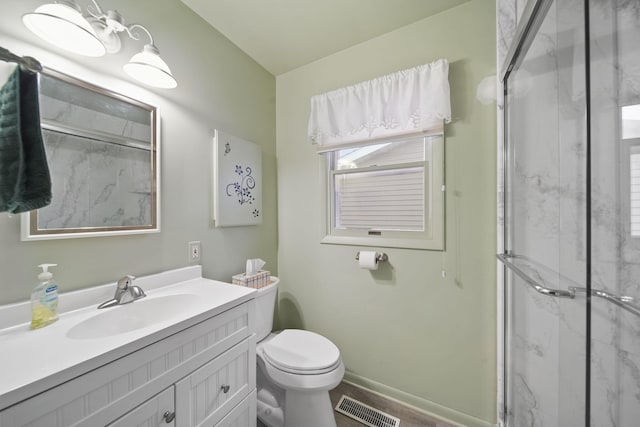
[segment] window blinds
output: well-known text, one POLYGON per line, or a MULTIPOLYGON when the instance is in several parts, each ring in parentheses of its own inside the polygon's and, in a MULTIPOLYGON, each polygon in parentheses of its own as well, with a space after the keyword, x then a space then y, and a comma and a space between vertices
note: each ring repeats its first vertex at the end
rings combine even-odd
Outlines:
POLYGON ((423 167, 379 171, 361 172, 335 175, 336 228, 362 228, 380 230, 400 230, 423 231, 425 226, 424 222, 425 214, 425 171, 423 167))

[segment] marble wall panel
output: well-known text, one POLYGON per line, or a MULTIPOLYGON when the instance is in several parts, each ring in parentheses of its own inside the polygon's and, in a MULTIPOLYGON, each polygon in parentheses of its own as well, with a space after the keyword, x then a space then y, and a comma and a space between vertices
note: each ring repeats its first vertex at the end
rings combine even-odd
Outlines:
POLYGON ((38 220, 40 228, 65 228, 125 226, 150 224, 151 218, 150 167, 151 157, 149 151, 50 132, 45 132, 45 147, 49 161, 52 179, 52 192, 53 196, 51 205, 39 210, 38 220))
MULTIPOLYGON (((45 144, 52 180, 52 204, 38 211, 39 228, 68 228, 134 226, 151 224, 151 152, 147 149, 128 146, 45 130, 44 134, 45 144)), ((88 130, 101 132, 126 139, 150 141, 151 129, 149 122, 143 123, 46 96, 41 96, 41 115, 43 119, 88 130)))
POLYGON ((506 56, 515 34, 517 18, 516 11, 516 1, 512 0, 496 0, 497 21, 497 67, 498 73, 500 73, 501 68, 504 63, 506 56))

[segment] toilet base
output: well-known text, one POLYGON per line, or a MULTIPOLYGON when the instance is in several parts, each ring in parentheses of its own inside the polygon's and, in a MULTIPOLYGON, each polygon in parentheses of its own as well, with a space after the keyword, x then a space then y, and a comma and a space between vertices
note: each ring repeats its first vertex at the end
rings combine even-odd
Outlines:
POLYGON ((337 427, 336 424, 332 405, 327 391, 319 391, 317 392, 292 392, 286 393, 284 413, 281 407, 275 406, 271 406, 268 401, 263 401, 259 399, 257 403, 257 414, 260 421, 268 427, 297 427, 301 426, 310 427, 337 427))
POLYGON ((257 415, 259 420, 268 427, 336 427, 333 408, 327 390, 304 391, 296 390, 285 390, 267 380, 259 366, 257 370, 257 415))
POLYGON ((303 426, 308 427, 336 427, 334 413, 328 391, 305 392, 299 391, 287 391, 285 398, 285 427, 303 426))

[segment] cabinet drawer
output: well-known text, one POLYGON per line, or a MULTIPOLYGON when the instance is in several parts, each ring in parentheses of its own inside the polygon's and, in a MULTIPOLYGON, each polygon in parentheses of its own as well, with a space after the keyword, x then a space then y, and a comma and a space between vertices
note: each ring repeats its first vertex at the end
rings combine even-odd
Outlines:
POLYGON ((256 427, 257 423, 257 413, 256 415, 257 401, 256 392, 254 389, 249 396, 248 396, 240 403, 226 416, 215 426, 217 427, 256 427))
POLYGON ((10 407, 0 412, 0 427, 57 427, 84 426, 88 427, 103 426, 135 408, 151 396, 168 387, 252 334, 253 321, 250 317, 249 303, 245 303, 150 345, 63 384, 10 407))
POLYGON ((252 337, 236 346, 200 368, 176 384, 176 399, 177 427, 190 427, 213 426, 220 422, 228 412, 242 401, 251 391, 255 390, 255 336, 252 337))
POLYGON ((175 419, 169 422, 164 418, 164 414, 168 412, 171 416, 175 416, 174 397, 174 387, 172 386, 154 397, 145 402, 137 408, 126 414, 107 427, 171 427, 175 426, 175 419))

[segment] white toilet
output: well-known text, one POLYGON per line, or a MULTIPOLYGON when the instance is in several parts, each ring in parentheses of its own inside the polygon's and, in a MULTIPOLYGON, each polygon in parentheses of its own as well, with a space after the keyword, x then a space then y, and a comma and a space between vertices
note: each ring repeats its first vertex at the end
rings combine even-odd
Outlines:
POLYGON ((262 423, 269 427, 332 427, 336 426, 328 391, 336 387, 343 378, 345 369, 338 349, 330 340, 313 332, 288 328, 278 333, 271 333, 277 290, 279 279, 272 276, 272 284, 259 290, 256 298, 257 362, 258 417, 262 423))

